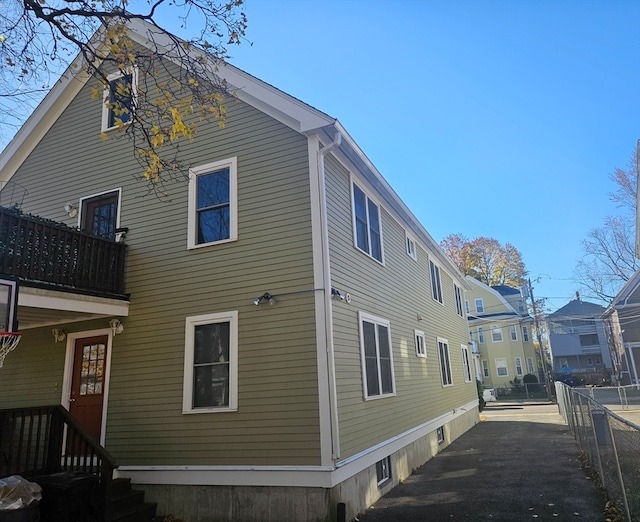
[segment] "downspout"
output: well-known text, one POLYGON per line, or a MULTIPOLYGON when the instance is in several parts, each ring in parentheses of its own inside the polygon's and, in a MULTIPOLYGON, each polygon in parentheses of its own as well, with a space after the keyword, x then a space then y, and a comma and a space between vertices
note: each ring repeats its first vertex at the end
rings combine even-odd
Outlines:
POLYGON ((331 434, 332 448, 332 459, 337 460, 340 456, 340 446, 338 420, 337 394, 335 368, 333 333, 331 278, 329 251, 329 236, 327 210, 326 181, 324 159, 327 153, 340 145, 342 140, 341 132, 337 131, 333 141, 325 147, 318 150, 318 159, 320 182, 320 211, 322 238, 323 287, 324 293, 325 319, 326 351, 328 373, 329 399, 331 434))

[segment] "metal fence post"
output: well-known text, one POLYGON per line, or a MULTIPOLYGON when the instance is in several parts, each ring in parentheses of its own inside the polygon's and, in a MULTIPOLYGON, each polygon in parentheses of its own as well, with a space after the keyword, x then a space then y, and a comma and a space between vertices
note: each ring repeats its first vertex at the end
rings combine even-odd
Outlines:
POLYGON ((625 488, 624 481, 617 450, 615 439, 611 422, 607 422, 609 429, 609 433, 611 440, 613 452, 615 459, 617 471, 618 476, 621 488, 623 501, 628 521, 632 520, 629 506, 625 488))

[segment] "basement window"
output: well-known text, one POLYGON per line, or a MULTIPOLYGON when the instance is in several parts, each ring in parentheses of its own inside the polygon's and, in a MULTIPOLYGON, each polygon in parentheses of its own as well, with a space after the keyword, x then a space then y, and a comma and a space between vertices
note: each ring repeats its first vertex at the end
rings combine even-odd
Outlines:
POLYGON ((376 465, 377 485, 380 487, 390 480, 391 474, 390 456, 388 456, 383 459, 377 462, 376 465))

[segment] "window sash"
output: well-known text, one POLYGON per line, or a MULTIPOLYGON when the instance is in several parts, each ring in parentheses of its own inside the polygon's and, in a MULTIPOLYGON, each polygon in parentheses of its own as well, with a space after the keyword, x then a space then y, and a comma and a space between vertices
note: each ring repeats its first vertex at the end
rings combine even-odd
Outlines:
POLYGON ((440 366, 441 381, 443 386, 449 386, 453 384, 451 369, 450 355, 449 350, 448 341, 441 339, 437 339, 438 346, 438 350, 440 366))
POLYGON ((478 333, 478 342, 482 344, 486 343, 485 342, 485 339, 483 329, 482 327, 478 327, 477 331, 478 333))
POLYGON ((103 94, 103 101, 101 131, 107 131, 118 127, 117 121, 118 119, 125 125, 131 121, 135 105, 135 99, 137 88, 137 71, 135 67, 128 73, 118 72, 111 74, 107 77, 107 82, 103 94))
POLYGON ((497 376, 502 377, 508 377, 508 371, 507 362, 506 358, 496 358, 495 360, 496 370, 497 376))
POLYGON ((469 353, 468 347, 461 344, 461 350, 463 369, 463 375, 466 383, 471 382, 472 379, 471 372, 469 353))
POLYGON ((522 326, 522 331, 523 341, 525 342, 529 342, 529 335, 527 326, 522 326))
POLYGON ((510 337, 512 341, 517 341, 517 330, 515 325, 510 325, 510 337))
POLYGON ((439 267, 432 262, 434 261, 429 261, 430 267, 432 294, 433 299, 441 303, 443 303, 442 291, 441 286, 440 271, 439 267))
POLYGON ((481 299, 475 299, 475 304, 477 314, 478 313, 484 313, 484 310, 483 299, 479 298, 481 299))
POLYGON ((361 344, 361 349, 363 361, 364 387, 365 398, 369 399, 395 395, 395 387, 389 322, 360 312, 361 344))
POLYGON ((483 372, 483 376, 486 378, 490 377, 489 365, 488 361, 484 360, 482 362, 483 372))
POLYGON ((414 334, 416 350, 416 355, 419 357, 427 357, 426 350, 425 341, 425 337, 424 332, 418 330, 414 330, 414 334))
POLYGON ((524 374, 522 362, 522 358, 518 357, 515 357, 514 360, 516 375, 519 376, 525 375, 524 374))
POLYGON ((495 342, 502 342, 503 340, 502 330, 500 326, 498 325, 493 325, 495 326, 491 326, 491 331, 492 341, 495 342))
POLYGON ((535 370, 533 359, 529 357, 528 356, 526 360, 527 366, 527 372, 531 374, 534 374, 535 370))
POLYGON ((458 286, 454 284, 454 292, 456 303, 456 311, 459 316, 464 317, 463 309, 462 304, 462 295, 461 288, 458 286))
POLYGON ((383 262, 381 225, 380 220, 380 211, 378 205, 374 203, 356 183, 353 184, 354 228, 356 243, 356 247, 381 263, 383 262))

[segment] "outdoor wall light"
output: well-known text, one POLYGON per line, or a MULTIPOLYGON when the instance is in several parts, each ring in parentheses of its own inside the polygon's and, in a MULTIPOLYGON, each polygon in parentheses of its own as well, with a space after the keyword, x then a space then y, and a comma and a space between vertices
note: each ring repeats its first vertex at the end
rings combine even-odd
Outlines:
POLYGON ((57 343, 65 340, 66 336, 66 332, 62 329, 52 329, 51 331, 55 342, 57 343))
POLYGON ((267 292, 260 296, 260 297, 253 300, 253 304, 257 306, 261 304, 264 301, 268 301, 269 304, 272 305, 275 303, 274 296, 267 292))
POLYGON ((64 205, 64 209, 71 218, 73 218, 77 216, 78 210, 71 202, 69 202, 64 205))
POLYGON ((112 319, 109 321, 109 325, 112 331, 113 335, 119 334, 123 332, 124 328, 120 320, 116 319, 112 319))
POLYGON ((331 297, 334 299, 338 299, 342 301, 346 301, 348 303, 352 302, 351 301, 351 297, 349 293, 343 293, 339 290, 333 287, 331 289, 331 297))

